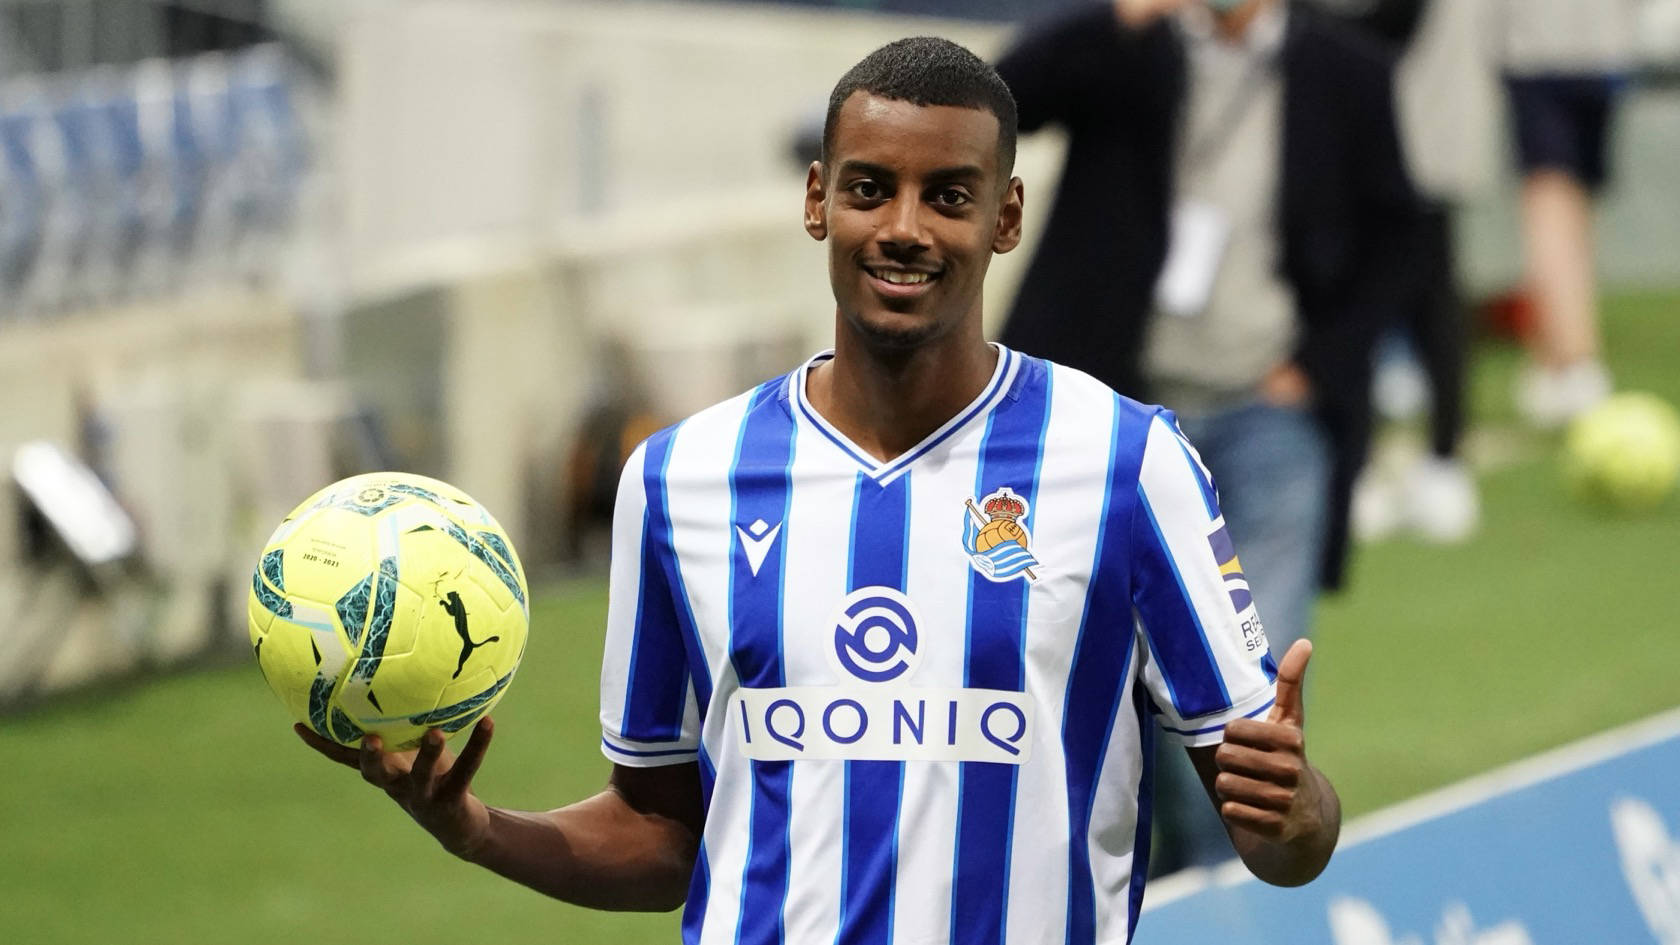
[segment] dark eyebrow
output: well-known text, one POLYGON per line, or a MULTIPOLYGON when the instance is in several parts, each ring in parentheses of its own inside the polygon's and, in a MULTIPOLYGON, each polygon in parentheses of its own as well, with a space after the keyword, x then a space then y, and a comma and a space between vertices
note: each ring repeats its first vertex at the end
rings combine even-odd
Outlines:
POLYGON ((980 167, 972 165, 965 165, 938 169, 928 174, 927 179, 933 183, 974 183, 984 178, 984 172, 980 167))
POLYGON ((896 179, 896 174, 890 169, 884 166, 857 160, 848 160, 842 163, 838 171, 839 174, 861 174, 873 178, 889 180, 896 179))
MULTIPOLYGON (((936 169, 925 176, 929 184, 941 184, 954 182, 971 184, 984 179, 984 170, 974 165, 962 165, 936 169)), ((890 168, 869 162, 854 160, 847 160, 841 164, 838 174, 860 174, 876 179, 890 181, 897 180, 898 174, 890 168)))

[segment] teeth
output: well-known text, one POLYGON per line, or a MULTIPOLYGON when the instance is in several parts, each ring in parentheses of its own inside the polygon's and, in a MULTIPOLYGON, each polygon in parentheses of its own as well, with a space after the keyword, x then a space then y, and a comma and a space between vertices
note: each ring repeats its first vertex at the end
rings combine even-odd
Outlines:
POLYGON ((930 277, 928 273, 914 272, 889 271, 878 271, 876 276, 892 284, 901 285, 915 285, 927 282, 930 277))

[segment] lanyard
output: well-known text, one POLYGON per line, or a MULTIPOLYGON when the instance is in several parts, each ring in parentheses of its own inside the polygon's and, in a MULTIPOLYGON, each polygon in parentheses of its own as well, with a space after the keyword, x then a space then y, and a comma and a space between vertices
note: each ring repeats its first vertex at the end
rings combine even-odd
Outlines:
MULTIPOLYGON (((1240 122, 1254 103, 1278 61, 1276 52, 1269 52, 1250 59, 1234 92, 1228 96, 1217 113, 1217 120, 1200 136, 1193 139, 1189 137, 1189 107, 1184 108, 1181 122, 1184 127, 1181 153, 1184 170, 1197 171, 1224 150, 1231 140, 1240 122)), ((1194 80, 1193 64, 1187 60, 1194 53, 1186 42, 1187 85, 1194 80)))

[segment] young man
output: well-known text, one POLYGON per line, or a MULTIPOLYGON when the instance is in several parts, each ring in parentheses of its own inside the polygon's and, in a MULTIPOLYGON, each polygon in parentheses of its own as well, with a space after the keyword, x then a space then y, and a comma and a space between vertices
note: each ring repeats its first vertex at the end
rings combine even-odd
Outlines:
POLYGON ((835 346, 798 369, 652 437, 628 461, 618 499, 602 695, 603 751, 615 763, 608 790, 577 805, 537 814, 486 807, 468 789, 493 730, 485 719, 455 759, 434 731, 414 755, 385 754, 373 738, 358 752, 304 739, 383 788, 452 853, 561 899, 603 908, 668 909, 686 901, 684 942, 1098 943, 1128 941, 1140 903, 1148 838, 1146 749, 1154 715, 1191 750, 1246 862, 1269 882, 1305 883, 1325 866, 1340 826, 1335 792, 1303 756, 1299 688, 1310 649, 1294 649, 1275 673, 1207 477, 1166 413, 1119 397, 1087 376, 986 343, 981 336, 982 283, 992 253, 1011 251, 1020 239, 1022 184, 1011 176, 1016 122, 1011 95, 991 67, 946 40, 914 38, 878 49, 843 78, 830 99, 823 159, 809 170, 804 225, 826 243, 837 310, 835 346))

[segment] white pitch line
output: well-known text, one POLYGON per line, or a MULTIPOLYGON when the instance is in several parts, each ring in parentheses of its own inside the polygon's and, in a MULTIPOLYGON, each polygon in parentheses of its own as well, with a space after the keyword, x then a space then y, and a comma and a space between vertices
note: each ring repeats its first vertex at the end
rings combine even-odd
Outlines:
MULTIPOLYGON (((1498 797, 1599 764, 1680 735, 1680 707, 1520 760, 1357 818, 1345 825, 1337 849, 1347 849, 1449 815, 1498 797)), ((1232 886, 1255 879, 1237 859, 1215 867, 1182 871, 1147 885, 1145 911, 1215 886, 1232 886)))

